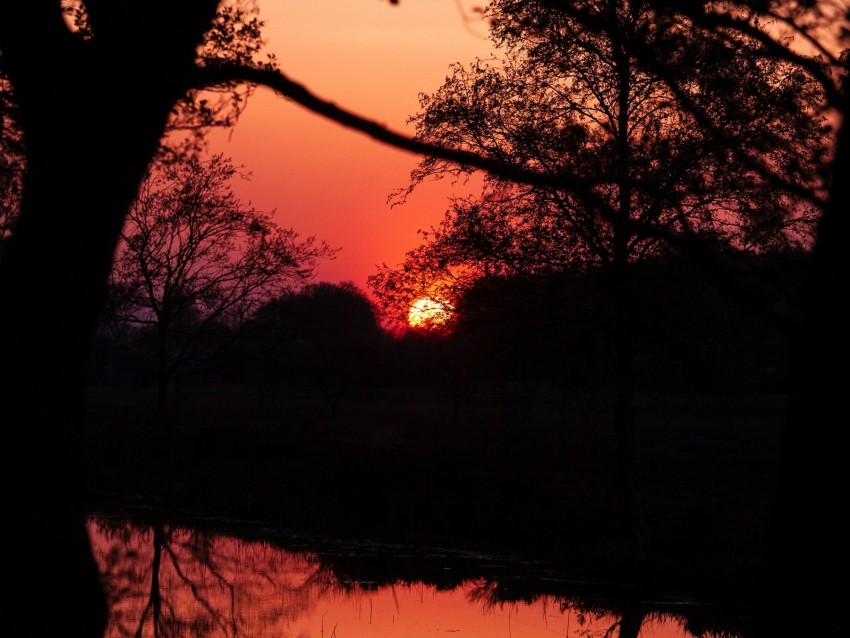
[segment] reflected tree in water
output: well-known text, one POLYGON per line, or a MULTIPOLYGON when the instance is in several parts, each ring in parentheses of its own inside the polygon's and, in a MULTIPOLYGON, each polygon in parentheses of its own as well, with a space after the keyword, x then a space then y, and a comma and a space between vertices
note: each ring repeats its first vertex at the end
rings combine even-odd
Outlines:
POLYGON ((418 627, 440 626, 444 620, 477 626, 484 614, 509 623, 521 613, 543 614, 543 622, 551 633, 551 622, 564 623, 567 636, 606 636, 627 638, 660 630, 667 636, 671 627, 681 627, 694 636, 746 636, 742 633, 716 631, 709 622, 700 622, 701 608, 643 598, 628 586, 615 592, 600 590, 596 584, 561 581, 547 577, 538 581, 536 566, 488 557, 426 551, 416 555, 358 543, 329 543, 325 540, 298 538, 296 549, 263 540, 262 532, 253 540, 238 539, 189 525, 175 525, 162 520, 136 521, 106 518, 91 521, 93 544, 114 605, 108 636, 180 636, 293 635, 310 627, 330 627, 325 621, 345 624, 346 636, 356 623, 367 622, 374 627, 418 627), (429 617, 434 605, 441 610, 452 609, 445 619, 429 617))
POLYGON ((20 130, 15 120, 16 107, 10 84, 0 70, 0 255, 13 230, 18 211, 23 183, 24 161, 25 159, 20 130))
MULTIPOLYGON (((600 635, 606 638, 637 638, 645 621, 655 618, 662 618, 660 614, 650 612, 648 608, 638 603, 624 601, 618 602, 607 598, 604 603, 593 604, 592 598, 571 597, 559 598, 555 597, 554 604, 558 604, 561 614, 568 611, 575 614, 580 628, 574 632, 578 635, 600 635), (613 616, 614 620, 603 630, 589 627, 591 619, 597 623, 613 616)), ((487 606, 509 606, 515 602, 516 592, 508 593, 499 583, 492 581, 482 581, 468 592, 470 601, 483 603, 487 606)), ((530 602, 540 597, 527 594, 522 600, 530 602)))
POLYGON ((468 590, 468 599, 487 608, 510 608, 520 602, 527 603, 540 602, 545 606, 552 604, 563 614, 574 616, 579 626, 568 630, 568 635, 611 638, 637 638, 641 635, 651 635, 660 628, 667 635, 665 627, 678 626, 677 635, 699 638, 744 638, 750 635, 751 628, 746 619, 711 612, 698 606, 681 605, 674 601, 653 601, 643 598, 635 589, 614 587, 614 591, 601 591, 592 583, 577 583, 557 585, 545 595, 534 589, 529 582, 508 577, 504 579, 480 579, 468 590))
POLYGON ((308 556, 294 561, 278 550, 259 543, 245 543, 160 521, 137 527, 125 523, 113 524, 105 519, 97 523, 99 540, 95 545, 112 607, 107 636, 158 636, 164 638, 217 636, 262 635, 284 621, 292 621, 310 612, 315 602, 310 595, 319 571, 318 564, 308 556))

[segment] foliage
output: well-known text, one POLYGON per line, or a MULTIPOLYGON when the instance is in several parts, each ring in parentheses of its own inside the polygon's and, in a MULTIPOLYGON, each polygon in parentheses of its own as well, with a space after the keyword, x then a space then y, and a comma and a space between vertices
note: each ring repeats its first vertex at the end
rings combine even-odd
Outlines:
MULTIPOLYGON (((277 62, 273 54, 266 55, 264 60, 260 55, 265 43, 262 37, 263 21, 258 18, 259 10, 256 0, 229 0, 219 5, 217 13, 198 50, 198 63, 200 67, 212 68, 228 65, 271 71, 277 70, 277 62)), ((256 85, 250 82, 229 81, 190 90, 184 99, 177 103, 172 114, 169 139, 173 146, 169 149, 177 155, 205 150, 205 135, 210 129, 218 127, 228 128, 234 126, 247 105, 248 100, 255 91, 256 85)))
POLYGON ((318 391, 335 415, 340 402, 352 387, 369 383, 378 374, 386 337, 378 324, 376 310, 364 293, 352 283, 332 284, 323 282, 306 286, 273 299, 258 309, 251 323, 249 349, 258 352, 263 347, 266 351, 261 360, 253 361, 247 376, 249 380, 262 383, 282 382, 318 391))
POLYGON ((0 256, 8 238, 12 232, 17 214, 22 188, 24 161, 24 155, 20 131, 15 122, 15 107, 11 85, 0 71, 0 256))
MULTIPOLYGON (((190 156, 200 156, 206 149, 206 137, 211 129, 234 127, 255 89, 252 83, 230 81, 189 90, 174 106, 169 122, 169 128, 160 147, 160 161, 177 161, 190 156)), ((258 18, 259 8, 254 0, 229 0, 219 6, 216 15, 197 52, 197 65, 212 68, 226 64, 273 71, 278 65, 273 55, 267 55, 264 61, 260 55, 264 45, 262 30, 264 22, 258 18)), ((15 119, 16 104, 13 88, 0 67, 0 182, 0 254, 14 227, 23 187, 23 173, 25 166, 25 153, 21 131, 15 119)), ((63 10, 69 24, 80 39, 91 40, 94 34, 85 6, 80 0, 64 0, 63 10)))
MULTIPOLYGON (((200 88, 192 88, 173 107, 168 131, 160 151, 166 158, 174 159, 202 152, 206 147, 205 137, 211 129, 219 127, 232 127, 238 120, 255 88, 253 83, 228 81, 200 88)), ((197 63, 199 67, 213 68, 224 65, 237 65, 246 68, 273 70, 278 67, 274 55, 260 56, 265 43, 262 37, 263 21, 259 19, 259 9, 256 0, 227 0, 219 5, 215 16, 197 49, 197 63)), ((83 0, 63 0, 63 9, 69 23, 80 38, 91 40, 94 32, 83 0)))
MULTIPOLYGON (((369 283, 389 311, 406 306, 422 287, 439 282, 444 298, 456 300, 478 276, 556 273, 637 261, 700 241, 703 250, 784 251, 809 246, 812 226, 823 203, 822 170, 828 143, 825 119, 812 115, 810 104, 820 101, 822 92, 805 74, 782 59, 768 58, 759 41, 742 35, 719 37, 682 23, 673 36, 658 27, 650 2, 585 3, 599 29, 590 31, 570 15, 545 10, 542 4, 501 0, 487 7, 492 39, 503 58, 454 65, 444 85, 432 94, 420 96, 421 111, 411 118, 420 139, 456 147, 552 176, 567 175, 593 187, 587 192, 519 184, 494 173, 486 175, 481 197, 454 198, 441 224, 423 233, 423 243, 397 268, 382 267, 369 283), (664 55, 667 66, 688 71, 688 85, 671 88, 654 68, 643 64, 642 49, 647 46, 664 55), (697 118, 689 109, 694 103, 702 107, 703 117, 697 118)), ((425 179, 465 179, 478 169, 427 156, 412 173, 410 184, 393 194, 394 203, 402 203, 425 179)))
MULTIPOLYGON (((385 265, 369 281, 384 308, 401 317, 422 284, 442 286, 441 296, 456 306, 479 278, 528 278, 529 288, 537 280, 584 275, 598 278, 600 297, 595 316, 596 338, 606 344, 608 377, 612 394, 607 422, 614 435, 612 457, 623 534, 637 554, 652 540, 636 488, 634 454, 636 423, 636 265, 681 251, 711 267, 713 277, 740 298, 747 293, 723 269, 716 255, 801 251, 810 244, 812 228, 826 203, 822 191, 829 132, 823 115, 813 116, 811 105, 822 100, 822 86, 785 59, 767 56, 763 42, 746 34, 719 34, 682 20, 671 30, 661 25, 649 0, 598 0, 580 3, 580 20, 571 10, 551 11, 544 2, 494 1, 484 12, 491 20, 491 39, 503 57, 452 66, 452 72, 436 93, 420 96, 420 112, 411 118, 418 138, 441 147, 450 146, 551 178, 550 183, 519 182, 497 171, 485 174, 481 197, 455 198, 440 225, 423 233, 423 245, 407 254, 404 263, 393 270, 385 265), (665 79, 672 72, 688 79, 675 85, 665 79), (665 67, 646 63, 647 57, 663 58, 665 67)), ((428 155, 412 173, 409 185, 394 194, 396 204, 404 201, 424 180, 468 178, 481 166, 428 155)), ((534 379, 525 379, 516 402, 520 424, 534 391, 534 379)), ((565 328, 582 320, 577 316, 563 319, 565 328)), ((541 355, 539 364, 554 372, 541 355)))
POLYGON ((219 324, 236 333, 261 305, 273 298, 307 283, 313 275, 317 259, 332 257, 336 251, 313 237, 303 239, 292 229, 279 228, 273 221, 273 214, 259 211, 239 200, 233 191, 232 180, 248 177, 219 154, 207 160, 189 159, 183 162, 157 165, 144 183, 130 212, 113 272, 114 319, 156 327, 162 342, 160 356, 167 358, 166 378, 171 378, 190 356, 199 339, 219 324))

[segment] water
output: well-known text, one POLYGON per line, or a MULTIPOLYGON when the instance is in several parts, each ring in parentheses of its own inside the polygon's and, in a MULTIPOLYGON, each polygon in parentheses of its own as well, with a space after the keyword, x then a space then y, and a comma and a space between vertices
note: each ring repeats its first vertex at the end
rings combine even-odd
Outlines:
POLYGON ((281 546, 267 541, 253 541, 164 523, 140 524, 118 518, 91 518, 89 526, 93 548, 108 587, 112 609, 107 637, 142 636, 329 638, 417 638, 447 636, 462 638, 523 638, 637 636, 641 638, 668 638, 694 636, 674 609, 693 610, 690 606, 668 600, 667 611, 657 611, 662 605, 632 601, 616 614, 611 603, 587 597, 534 594, 532 582, 546 580, 545 566, 522 565, 526 587, 516 578, 510 586, 497 575, 508 573, 511 565, 492 557, 443 553, 433 550, 425 558, 412 550, 353 544, 347 546, 327 545, 318 551, 281 546), (473 572, 486 575, 470 579, 462 574, 473 572))

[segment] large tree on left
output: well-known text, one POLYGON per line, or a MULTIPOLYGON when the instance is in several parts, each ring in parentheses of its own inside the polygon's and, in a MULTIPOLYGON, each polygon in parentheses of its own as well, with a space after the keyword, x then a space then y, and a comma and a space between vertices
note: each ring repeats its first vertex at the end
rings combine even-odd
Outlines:
POLYGON ((86 356, 124 220, 150 161, 157 151, 172 110, 192 86, 198 48, 216 13, 218 0, 148 0, 144 4, 90 0, 86 4, 91 37, 81 38, 68 27, 58 0, 9 0, 0 5, 0 67, 11 84, 27 160, 17 225, 0 264, 0 326, 2 361, 0 384, 4 430, 3 486, 5 571, 8 588, 3 604, 5 630, 14 635, 102 635, 107 609, 85 527, 83 423, 86 356))
MULTIPOLYGON (((217 36, 245 32, 217 14, 220 0, 148 0, 144 3, 86 0, 84 4, 54 0, 4 0, 0 6, 0 83, 9 82, 24 151, 23 190, 11 239, 4 242, 0 267, 0 402, 5 430, 2 483, 5 521, 2 541, 7 592, 3 599, 4 629, 9 635, 54 636, 101 636, 108 611, 90 546, 85 520, 84 401, 86 359, 124 221, 151 160, 156 156, 169 123, 208 125, 207 117, 217 118, 217 102, 186 103, 185 96, 202 89, 263 84, 312 111, 397 148, 500 168, 491 160, 413 140, 323 100, 269 65, 251 64, 238 48, 210 64, 198 63, 204 54, 205 34, 217 33, 209 42, 228 41, 217 36), (84 10, 84 22, 71 29, 63 5, 84 10)), ((505 166, 504 170, 520 179, 547 179, 505 166)), ((244 93, 235 92, 232 107, 244 106, 244 93)), ((176 150, 193 152, 192 138, 176 150)))

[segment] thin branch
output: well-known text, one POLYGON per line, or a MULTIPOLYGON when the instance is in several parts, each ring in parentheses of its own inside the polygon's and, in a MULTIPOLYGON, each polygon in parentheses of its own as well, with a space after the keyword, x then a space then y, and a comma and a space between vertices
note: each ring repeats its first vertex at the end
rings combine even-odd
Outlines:
POLYGON ((195 70, 194 86, 199 89, 227 82, 247 82, 265 86, 310 110, 348 128, 359 131, 385 144, 417 154, 435 157, 462 165, 475 167, 514 181, 531 185, 567 189, 592 199, 592 189, 596 180, 578 179, 568 175, 552 175, 520 168, 509 164, 473 153, 423 142, 391 130, 379 123, 365 118, 318 97, 304 86, 290 79, 281 71, 260 69, 239 65, 222 65, 214 68, 199 68, 195 70))

